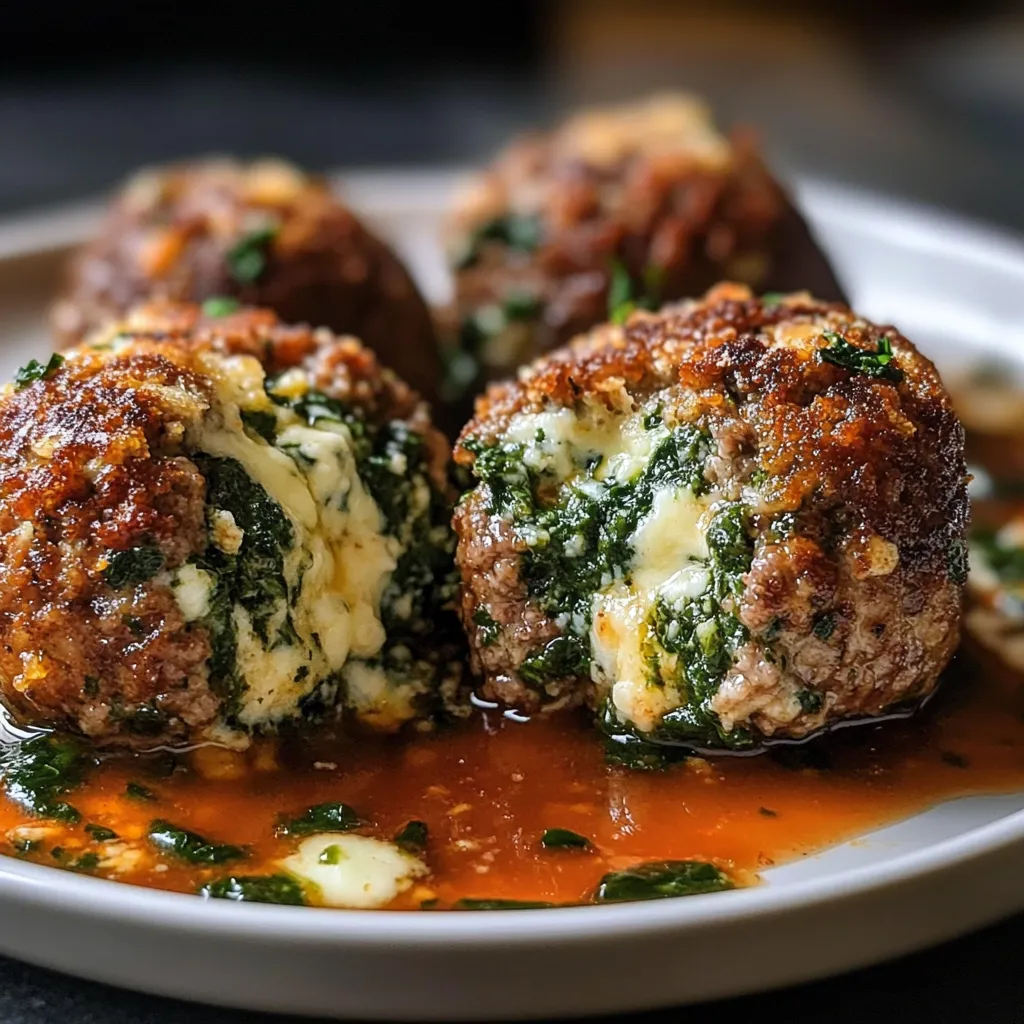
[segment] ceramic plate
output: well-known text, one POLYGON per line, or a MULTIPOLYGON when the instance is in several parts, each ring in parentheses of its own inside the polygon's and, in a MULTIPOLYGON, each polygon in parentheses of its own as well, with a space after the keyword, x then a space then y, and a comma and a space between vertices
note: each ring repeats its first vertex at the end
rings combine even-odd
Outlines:
MULTIPOLYGON (((691 898, 625 905, 469 914, 341 911, 230 903, 140 889, 0 857, 0 952, 100 981, 176 996, 253 1009, 361 1018, 486 1019, 604 1013, 682 1003, 779 986, 874 962, 938 942, 1024 908, 1024 794, 956 800, 822 853, 766 871, 759 887, 691 898)), ((797 190, 857 309, 873 319, 895 323, 947 372, 988 355, 1024 359, 1024 243, 940 213, 808 181, 797 190)), ((98 208, 86 206, 0 225, 0 376, 48 348, 43 316, 68 246, 88 236, 98 208)), ((431 300, 442 299, 448 287, 434 234, 455 174, 432 172, 365 174, 340 180, 349 201, 406 256, 431 300)))

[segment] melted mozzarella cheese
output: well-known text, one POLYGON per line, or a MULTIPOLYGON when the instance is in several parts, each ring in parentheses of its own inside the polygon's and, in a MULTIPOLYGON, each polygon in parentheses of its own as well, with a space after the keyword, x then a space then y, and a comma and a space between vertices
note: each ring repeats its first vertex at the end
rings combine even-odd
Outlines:
POLYGON ((402 850, 394 844, 369 837, 344 833, 326 833, 309 837, 300 844, 296 853, 281 861, 282 868, 316 890, 323 906, 371 909, 384 906, 412 886, 415 880, 428 874, 428 868, 421 860, 402 850))
POLYGON ((675 687, 653 678, 645 657, 651 613, 661 596, 671 602, 698 597, 708 587, 707 549, 703 519, 712 502, 708 497, 696 498, 688 488, 666 489, 656 494, 650 512, 641 521, 633 538, 634 556, 629 580, 617 581, 594 595, 592 606, 591 646, 592 650, 592 676, 602 696, 609 694, 620 716, 644 732, 654 729, 665 713, 683 702, 675 687))
POLYGON ((383 535, 384 516, 359 479, 351 434, 346 425, 329 421, 310 428, 290 410, 272 405, 263 390, 263 367, 253 358, 207 356, 205 368, 216 385, 215 406, 194 441, 198 449, 212 456, 234 459, 283 511, 292 525, 294 544, 284 556, 284 575, 289 595, 272 614, 265 635, 275 638, 289 617, 299 642, 265 644, 254 630, 247 611, 236 605, 232 614, 236 635, 236 670, 244 685, 236 719, 249 729, 272 724, 299 713, 299 702, 343 669, 350 657, 370 658, 379 653, 387 639, 380 617, 380 601, 403 548, 397 539, 383 535), (274 446, 243 431, 239 403, 245 408, 276 415, 278 431, 274 446))
POLYGON ((178 606, 187 623, 203 618, 210 611, 210 599, 214 585, 214 580, 211 574, 191 564, 185 564, 159 580, 172 588, 178 606))
POLYGON ((505 435, 510 442, 523 445, 524 462, 535 471, 550 474, 561 480, 570 478, 590 463, 598 462, 593 474, 598 480, 612 477, 621 481, 630 480, 642 471, 655 445, 668 434, 662 425, 647 430, 641 410, 626 415, 610 411, 601 403, 585 402, 579 410, 562 408, 535 413, 519 413, 511 419, 505 435))

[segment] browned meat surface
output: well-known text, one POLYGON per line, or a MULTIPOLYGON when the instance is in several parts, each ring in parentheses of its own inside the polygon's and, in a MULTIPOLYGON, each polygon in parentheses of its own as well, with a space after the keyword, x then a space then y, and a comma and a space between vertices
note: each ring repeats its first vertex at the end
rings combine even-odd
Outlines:
POLYGON ((760 291, 810 290, 825 300, 842 299, 841 290, 797 209, 763 164, 751 136, 739 131, 730 140, 718 133, 702 103, 686 96, 665 96, 624 107, 580 113, 551 132, 525 136, 512 142, 483 173, 474 178, 459 198, 447 228, 457 293, 448 328, 459 337, 463 355, 453 366, 455 377, 470 378, 475 364, 485 379, 495 379, 608 318, 609 308, 627 297, 648 305, 700 295, 719 280, 738 280, 760 291))
POLYGON ((490 387, 461 436, 455 455, 479 480, 456 514, 463 617, 486 695, 530 708, 586 701, 649 738, 742 746, 760 737, 798 737, 844 718, 874 715, 929 694, 958 642, 968 508, 963 433, 935 367, 894 327, 870 324, 847 307, 796 294, 765 303, 739 285, 722 285, 702 299, 653 313, 637 312, 622 327, 604 326, 533 364, 518 381, 490 387))
POLYGON ((331 192, 326 183, 283 163, 267 161, 241 165, 228 161, 211 161, 140 173, 117 195, 95 240, 78 253, 69 268, 65 289, 52 314, 53 329, 63 344, 74 344, 90 331, 149 298, 196 302, 223 296, 274 310, 285 322, 323 326, 361 339, 388 366, 430 400, 435 396, 439 372, 439 356, 430 314, 409 274, 387 246, 371 234, 331 192))

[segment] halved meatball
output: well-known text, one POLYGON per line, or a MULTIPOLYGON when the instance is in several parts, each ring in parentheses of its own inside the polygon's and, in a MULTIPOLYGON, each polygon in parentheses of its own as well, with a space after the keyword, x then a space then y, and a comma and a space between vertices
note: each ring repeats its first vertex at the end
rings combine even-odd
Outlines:
POLYGON ((326 182, 279 161, 260 161, 246 165, 221 159, 138 173, 115 198, 97 238, 77 255, 69 267, 64 293, 54 307, 51 324, 64 345, 77 343, 85 334, 150 298, 197 302, 223 297, 274 310, 287 323, 306 323, 357 337, 429 401, 434 398, 439 376, 439 354, 430 314, 413 281, 394 253, 335 198, 326 182))
POLYGON ((873 325, 842 304, 827 304, 800 293, 765 302, 740 285, 722 285, 698 301, 633 315, 624 326, 604 326, 523 371, 518 382, 492 386, 461 436, 455 456, 479 481, 455 511, 463 616, 485 697, 534 710, 588 702, 612 733, 699 747, 747 748, 766 738, 800 738, 842 719, 877 715, 929 695, 958 642, 968 509, 962 430, 935 368, 895 328, 873 325))
POLYGON ((448 242, 456 292, 451 329, 458 339, 458 353, 451 361, 449 389, 469 388, 477 375, 493 380, 608 318, 610 306, 623 311, 632 303, 654 309, 664 301, 698 296, 721 279, 735 280, 767 292, 808 288, 824 299, 842 299, 841 289, 798 211, 762 163, 750 135, 739 131, 729 140, 718 132, 704 103, 686 95, 667 95, 620 107, 580 113, 553 131, 516 139, 461 195, 449 221, 448 242))
POLYGON ((99 743, 135 745, 213 739, 244 745, 247 736, 294 721, 315 721, 347 709, 353 719, 384 732, 432 715, 459 684, 461 635, 454 609, 455 586, 447 446, 418 397, 353 339, 281 324, 270 311, 244 310, 222 318, 207 318, 198 307, 158 303, 141 308, 45 364, 31 363, 0 394, 0 697, 21 724, 75 728, 99 743))

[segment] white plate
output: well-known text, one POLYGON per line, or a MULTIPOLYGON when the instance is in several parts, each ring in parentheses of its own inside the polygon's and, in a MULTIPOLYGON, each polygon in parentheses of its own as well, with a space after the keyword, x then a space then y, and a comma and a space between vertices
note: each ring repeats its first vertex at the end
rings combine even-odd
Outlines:
MULTIPOLYGON (((775 987, 874 962, 941 941, 1024 908, 1024 799, 1023 794, 952 801, 864 838, 766 872, 759 888, 650 903, 497 913, 418 913, 331 911, 199 900, 90 878, 0 857, 0 952, 89 978, 169 995, 255 1009, 363 1018, 484 1019, 600 1013, 681 1003, 775 987)), ((948 371, 987 355, 1024 359, 1024 242, 947 216, 816 183, 797 189, 857 307, 871 318, 894 322, 948 371)), ((0 227, 0 372, 5 378, 17 364, 47 348, 41 320, 64 248, 88 234, 97 210, 90 205, 0 227)), ((432 299, 442 298, 447 285, 434 240, 438 217, 454 179, 448 172, 351 176, 343 182, 348 197, 408 258, 432 299)))

